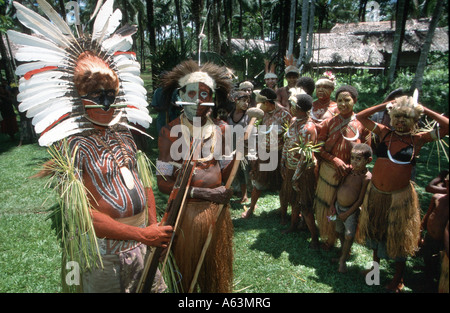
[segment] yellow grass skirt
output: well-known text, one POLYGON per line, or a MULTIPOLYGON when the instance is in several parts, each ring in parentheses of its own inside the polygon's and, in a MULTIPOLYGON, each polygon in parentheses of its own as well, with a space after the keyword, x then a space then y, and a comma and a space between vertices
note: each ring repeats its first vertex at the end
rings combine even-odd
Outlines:
POLYGON ((417 194, 411 181, 408 186, 401 190, 393 192, 385 192, 378 190, 371 182, 368 186, 360 215, 357 236, 358 242, 363 243, 369 240, 386 243, 386 247, 387 257, 394 259, 414 255, 418 248, 418 242, 420 234, 420 220, 419 203, 417 194))
POLYGON ((335 230, 335 221, 328 221, 329 209, 339 184, 339 179, 335 177, 336 171, 334 166, 327 162, 323 161, 320 165, 319 174, 315 195, 314 206, 315 215, 321 239, 325 241, 330 245, 334 245, 336 239, 335 230))
MULTIPOLYGON (((181 283, 184 292, 188 292, 192 280, 209 230, 210 225, 214 224, 219 205, 209 202, 189 202, 184 209, 184 213, 175 238, 173 250, 175 260, 181 275, 181 283)), ((201 269, 197 281, 201 293, 226 293, 232 291, 232 272, 233 255, 232 246, 233 228, 229 208, 224 207, 218 220, 214 228, 214 232, 201 269)))

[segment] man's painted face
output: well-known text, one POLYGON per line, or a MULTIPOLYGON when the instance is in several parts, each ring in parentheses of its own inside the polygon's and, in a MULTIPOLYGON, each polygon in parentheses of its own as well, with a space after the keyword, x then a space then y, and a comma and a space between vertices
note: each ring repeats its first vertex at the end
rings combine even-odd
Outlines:
POLYGON ((101 124, 108 124, 113 118, 114 113, 115 109, 110 106, 114 104, 116 97, 116 93, 114 89, 106 90, 100 89, 88 93, 87 95, 82 97, 82 101, 85 106, 86 113, 90 119, 101 124), (100 107, 89 107, 91 106, 102 106, 100 107))
POLYGON ((213 94, 211 89, 205 84, 200 82, 201 83, 193 83, 187 84, 183 90, 180 90, 180 97, 183 102, 188 102, 193 104, 187 104, 183 105, 184 111, 186 115, 189 120, 193 120, 193 116, 204 116, 208 112, 210 107, 200 105, 203 103, 211 103, 213 99, 213 94))
POLYGON ((355 103, 349 92, 342 92, 338 94, 337 102, 337 106, 339 111, 341 115, 347 115, 352 113, 353 111, 353 107, 355 103))
POLYGON ((319 99, 324 100, 329 99, 333 90, 333 88, 327 85, 319 85, 317 86, 316 87, 316 94, 319 99))

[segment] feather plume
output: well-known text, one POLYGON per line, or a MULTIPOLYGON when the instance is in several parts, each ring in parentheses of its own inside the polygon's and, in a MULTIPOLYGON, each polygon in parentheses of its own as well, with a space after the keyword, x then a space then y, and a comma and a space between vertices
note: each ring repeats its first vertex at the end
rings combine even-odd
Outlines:
POLYGON ((100 41, 103 37, 108 27, 108 23, 111 15, 112 15, 113 11, 113 0, 107 0, 102 6, 100 9, 94 22, 92 36, 92 41, 100 41))
POLYGON ((119 96, 119 98, 125 100, 125 101, 133 104, 134 105, 142 107, 147 107, 148 105, 147 101, 141 97, 133 94, 127 93, 129 94, 126 94, 119 96))
POLYGON ((144 86, 144 81, 138 76, 128 73, 123 72, 118 74, 121 80, 132 83, 142 86, 144 86))
POLYGON ((147 114, 141 114, 143 113, 139 110, 131 108, 127 108, 125 109, 126 113, 126 116, 128 121, 132 123, 138 124, 144 127, 144 128, 148 128, 151 122, 152 122, 152 118, 147 114))
POLYGON ((56 26, 64 35, 68 35, 74 40, 76 39, 75 38, 69 26, 68 25, 60 15, 44 0, 37 0, 37 2, 42 10, 46 15, 56 26))
POLYGON ((63 79, 57 79, 59 78, 55 79, 50 79, 43 81, 36 79, 25 80, 20 80, 19 88, 19 92, 25 92, 26 90, 40 86, 42 86, 42 88, 45 88, 51 85, 53 86, 60 85, 68 85, 72 86, 72 83, 67 80, 63 79))
MULTIPOLYGON (((61 98, 56 98, 32 107, 26 111, 26 116, 29 118, 33 118, 40 114, 40 113, 45 111, 49 112, 54 108, 68 104, 72 105, 73 109, 71 110, 75 112, 77 105, 72 104, 74 103, 74 99, 70 97, 59 97, 61 98)), ((81 101, 79 105, 80 106, 82 106, 81 101)))
POLYGON ((137 27, 136 25, 132 25, 126 24, 120 28, 113 34, 118 35, 119 35, 123 37, 130 36, 134 35, 137 31, 137 27))
POLYGON ((132 36, 129 36, 123 37, 119 35, 115 35, 110 38, 105 40, 102 44, 102 48, 108 53, 112 54, 116 52, 117 51, 127 51, 132 47, 132 43, 133 41, 131 37, 132 36))
POLYGON ((53 51, 63 54, 65 54, 65 51, 56 45, 54 43, 44 39, 42 39, 38 37, 29 35, 12 30, 7 30, 8 38, 16 44, 19 45, 30 46, 47 49, 53 51))
POLYGON ((73 109, 72 103, 73 102, 68 99, 55 99, 53 100, 48 102, 44 104, 34 108, 27 111, 27 117, 30 112, 30 118, 32 118, 32 124, 35 125, 45 118, 45 115, 49 114, 54 110, 59 110, 60 108, 69 106, 73 109))
POLYGON ((68 91, 63 89, 57 90, 50 89, 48 90, 44 90, 33 96, 25 99, 19 106, 19 112, 23 112, 33 107, 50 100, 55 98, 64 97, 67 92, 68 91))
MULTIPOLYGON (((117 62, 116 61, 116 66, 119 71, 133 72, 134 70, 138 70, 140 74, 140 64, 137 62, 133 60, 130 60, 122 59, 117 62), (134 69, 133 70, 133 71, 130 70, 134 69)), ((139 76, 139 74, 135 75, 138 76, 139 76)))
POLYGON ((71 91, 73 87, 71 87, 68 83, 64 84, 56 84, 52 81, 46 81, 41 84, 37 84, 34 88, 28 88, 21 92, 17 95, 17 101, 22 102, 27 101, 28 98, 33 98, 33 99, 43 90, 48 90, 52 92, 54 92, 65 91, 66 93, 71 91))
POLYGON ((65 106, 57 109, 52 108, 51 112, 45 115, 45 117, 39 120, 39 119, 34 118, 33 121, 33 125, 34 123, 36 133, 40 134, 41 133, 51 125, 65 114, 71 112, 73 107, 69 106, 65 106))
POLYGON ((41 48, 30 46, 23 46, 16 52, 15 56, 16 60, 23 62, 38 61, 48 62, 55 63, 66 63, 65 59, 67 56, 63 53, 57 51, 41 48))
POLYGON ((83 132, 84 131, 94 129, 90 127, 91 123, 80 123, 81 116, 76 116, 63 121, 46 132, 42 134, 38 141, 41 146, 49 146, 53 143, 74 134, 83 132))
POLYGON ((118 9, 116 9, 109 19, 108 22, 108 26, 104 35, 104 38, 108 38, 117 28, 119 26, 122 19, 122 12, 118 9))
POLYGON ((72 45, 63 33, 55 26, 46 19, 35 12, 29 9, 17 2, 14 2, 14 5, 17 11, 17 17, 21 23, 36 33, 43 36, 54 43, 66 48, 72 47, 72 45))
POLYGON ((133 103, 124 101, 119 103, 122 105, 126 105, 126 108, 130 108, 138 110, 142 113, 140 114, 147 114, 149 113, 149 109, 148 111, 147 107, 133 103))
MULTIPOLYGON (((16 69, 15 74, 18 76, 23 76, 27 73, 34 70, 39 69, 50 66, 54 66, 57 67, 61 65, 60 63, 43 61, 38 61, 34 62, 30 62, 19 65, 16 69)), ((20 89, 20 84, 19 87, 20 89)))
POLYGON ((48 71, 40 72, 35 74, 28 79, 28 80, 24 77, 20 78, 19 84, 25 84, 24 87, 28 86, 26 84, 36 81, 40 80, 57 79, 65 76, 67 74, 63 72, 56 70, 50 70, 48 71))
POLYGON ((138 95, 144 96, 144 98, 145 98, 147 94, 147 90, 141 85, 135 83, 129 82, 122 82, 122 86, 123 88, 126 92, 130 91, 138 95))
POLYGON ((413 102, 414 106, 417 106, 418 105, 418 101, 419 93, 418 89, 415 89, 413 95, 413 102))
POLYGON ((97 14, 99 10, 103 3, 103 0, 99 0, 99 2, 98 0, 95 8, 89 20, 89 22, 93 20, 93 19, 97 14))

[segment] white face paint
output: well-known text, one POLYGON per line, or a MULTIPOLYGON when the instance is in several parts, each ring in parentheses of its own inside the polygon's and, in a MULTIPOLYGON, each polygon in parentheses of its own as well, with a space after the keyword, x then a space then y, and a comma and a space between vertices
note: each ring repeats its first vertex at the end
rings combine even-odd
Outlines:
POLYGON ((185 91, 180 90, 180 99, 184 102, 183 107, 185 113, 188 119, 192 121, 194 116, 196 116, 198 107, 201 103, 208 102, 212 102, 212 93, 210 88, 203 83, 197 83, 190 83, 185 86, 185 91))

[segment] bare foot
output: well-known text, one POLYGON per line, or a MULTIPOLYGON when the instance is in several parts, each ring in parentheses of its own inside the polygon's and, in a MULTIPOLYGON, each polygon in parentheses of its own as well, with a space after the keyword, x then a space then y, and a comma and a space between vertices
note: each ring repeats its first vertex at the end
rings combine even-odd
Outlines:
POLYGON ((385 287, 386 292, 391 293, 399 293, 403 291, 404 286, 403 282, 395 283, 397 282, 392 282, 385 287))
POLYGON ((247 209, 249 210, 245 210, 241 215, 241 218, 247 219, 253 215, 253 209, 247 209))
POLYGON ((247 203, 249 199, 246 197, 242 198, 241 198, 239 202, 242 204, 245 203, 247 203))
POLYGON ((347 271, 347 266, 345 260, 344 262, 340 262, 338 272, 343 273, 347 273, 348 269, 347 271))

